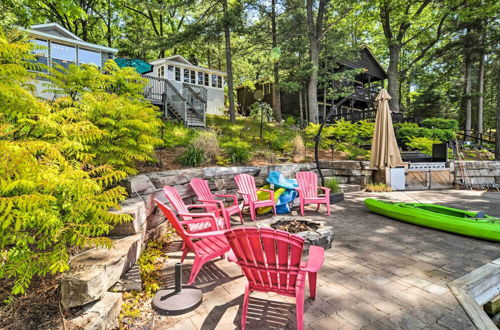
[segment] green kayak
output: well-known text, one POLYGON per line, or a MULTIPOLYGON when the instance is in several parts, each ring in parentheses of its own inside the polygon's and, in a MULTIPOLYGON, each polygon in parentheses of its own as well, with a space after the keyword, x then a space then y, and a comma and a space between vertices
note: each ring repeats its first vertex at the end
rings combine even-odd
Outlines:
POLYGON ((391 202, 368 198, 364 202, 368 209, 373 212, 395 219, 422 226, 437 229, 462 235, 500 242, 500 219, 487 215, 482 212, 472 212, 441 206, 431 204, 415 203, 391 202))

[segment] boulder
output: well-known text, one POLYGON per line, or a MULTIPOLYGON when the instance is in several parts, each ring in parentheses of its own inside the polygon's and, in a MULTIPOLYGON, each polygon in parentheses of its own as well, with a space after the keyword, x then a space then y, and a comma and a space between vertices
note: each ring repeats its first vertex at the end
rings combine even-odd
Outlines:
POLYGON ((187 184, 194 178, 205 178, 205 171, 201 168, 192 168, 194 169, 189 169, 166 171, 158 172, 147 174, 151 181, 157 189, 161 189, 163 186, 168 185, 172 186, 177 185, 182 185, 187 184))
POLYGON ((130 291, 140 292, 143 290, 142 285, 142 279, 141 279, 139 266, 136 263, 126 274, 122 275, 118 282, 112 287, 110 291, 115 292, 132 292, 130 291))
POLYGON ((145 195, 150 194, 156 191, 155 187, 147 175, 140 175, 129 177, 123 180, 121 184, 125 187, 129 195, 130 196, 145 195))
POLYGON ((68 320, 67 324, 67 328, 71 330, 107 330, 116 329, 119 327, 118 318, 121 308, 122 302, 122 294, 113 292, 105 292, 101 300, 86 305, 82 314, 75 318, 68 320))
POLYGON ((143 239, 145 235, 146 226, 143 226, 143 231, 137 234, 114 240, 114 247, 110 249, 102 248, 91 249, 80 254, 74 257, 71 262, 71 270, 65 275, 61 281, 61 303, 66 308, 81 306, 103 298, 109 288, 115 284, 124 273, 125 273, 135 264, 141 253, 143 239))
POLYGON ((164 235, 172 228, 169 222, 165 221, 157 226, 148 230, 147 231, 145 235, 145 241, 155 240, 164 235))
POLYGON ((159 208, 155 208, 155 211, 153 212, 147 217, 146 222, 146 229, 148 230, 157 226, 166 220, 163 214, 159 208))
POLYGON ((124 214, 128 214, 132 216, 132 221, 125 222, 116 224, 107 236, 121 236, 132 235, 140 232, 146 220, 146 212, 145 205, 142 199, 138 197, 135 198, 130 198, 121 203, 122 208, 113 212, 124 214))
POLYGON ((342 192, 347 193, 352 192, 356 192, 361 190, 361 186, 357 184, 341 184, 339 185, 342 192))
POLYGON ((254 176, 258 175, 261 170, 261 167, 247 166, 240 167, 211 167, 203 168, 205 179, 215 179, 234 178, 234 176, 238 174, 245 173, 254 176))

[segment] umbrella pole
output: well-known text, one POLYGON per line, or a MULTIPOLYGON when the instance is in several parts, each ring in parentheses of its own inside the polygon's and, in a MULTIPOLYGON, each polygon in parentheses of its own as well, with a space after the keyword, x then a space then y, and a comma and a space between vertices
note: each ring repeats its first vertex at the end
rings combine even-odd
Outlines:
POLYGON ((315 144, 315 161, 316 165, 321 181, 321 185, 324 186, 325 182, 324 178, 319 162, 319 145, 321 138, 321 134, 323 129, 325 125, 331 117, 335 112, 336 109, 357 93, 355 92, 354 92, 340 101, 340 102, 333 106, 325 117, 324 117, 317 134, 314 138, 315 144))

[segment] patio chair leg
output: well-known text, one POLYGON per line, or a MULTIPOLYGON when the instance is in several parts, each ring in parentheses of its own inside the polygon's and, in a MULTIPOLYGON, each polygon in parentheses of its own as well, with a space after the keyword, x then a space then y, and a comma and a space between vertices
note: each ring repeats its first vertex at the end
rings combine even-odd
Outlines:
POLYGON ((304 317, 304 295, 303 290, 301 293, 300 289, 299 289, 296 294, 296 308, 297 328, 299 330, 303 330, 304 326, 303 327, 304 317))
POLYGON ((276 210, 276 206, 275 205, 271 206, 273 207, 273 211, 275 216, 277 215, 276 210))
POLYGON ((189 250, 190 249, 186 246, 183 246, 181 259, 181 263, 183 263, 187 254, 188 254, 189 250))
POLYGON ((242 212, 240 209, 238 213, 240 220, 241 224, 245 223, 244 222, 243 219, 242 212))
POLYGON ((319 211, 320 207, 321 204, 319 203, 318 202, 316 211, 319 211))
POLYGON ((189 285, 193 285, 195 281, 196 277, 204 263, 205 263, 205 260, 195 257, 193 265, 191 271, 190 278, 188 284, 189 285))
POLYGON ((256 221, 256 209, 252 206, 254 205, 250 206, 250 210, 251 218, 253 221, 256 221))
POLYGON ((317 273, 318 272, 308 272, 309 283, 310 295, 310 299, 314 300, 315 299, 316 291, 317 273))
POLYGON ((305 206, 303 202, 301 200, 300 205, 300 210, 301 216, 304 216, 304 208, 305 206))
POLYGON ((248 282, 245 287, 245 290, 243 300, 242 311, 241 322, 241 326, 242 330, 244 330, 246 327, 246 321, 248 308, 250 291, 249 289, 248 282))
POLYGON ((327 213, 329 217, 331 214, 331 212, 329 200, 328 199, 326 205, 327 209, 327 213))

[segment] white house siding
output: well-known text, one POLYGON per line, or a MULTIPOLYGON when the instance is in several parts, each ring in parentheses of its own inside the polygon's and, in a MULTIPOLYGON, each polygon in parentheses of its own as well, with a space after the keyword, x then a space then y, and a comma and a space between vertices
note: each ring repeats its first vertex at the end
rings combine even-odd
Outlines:
POLYGON ((196 80, 198 83, 198 72, 203 72, 203 74, 209 74, 209 86, 203 85, 197 83, 192 85, 203 87, 207 90, 207 114, 224 114, 224 85, 225 73, 220 71, 205 68, 191 65, 184 59, 187 63, 178 62, 174 60, 170 60, 166 59, 162 61, 158 60, 152 62, 153 66, 153 72, 146 74, 149 76, 158 77, 168 79, 182 94, 184 78, 184 70, 192 70, 196 71, 196 80), (169 65, 180 68, 180 81, 175 80, 175 70, 174 73, 174 79, 169 79, 172 77, 168 77, 168 67, 169 65), (221 87, 212 87, 212 75, 216 75, 221 78, 221 87), (160 72, 164 73, 159 75, 161 66, 165 68, 160 72))

